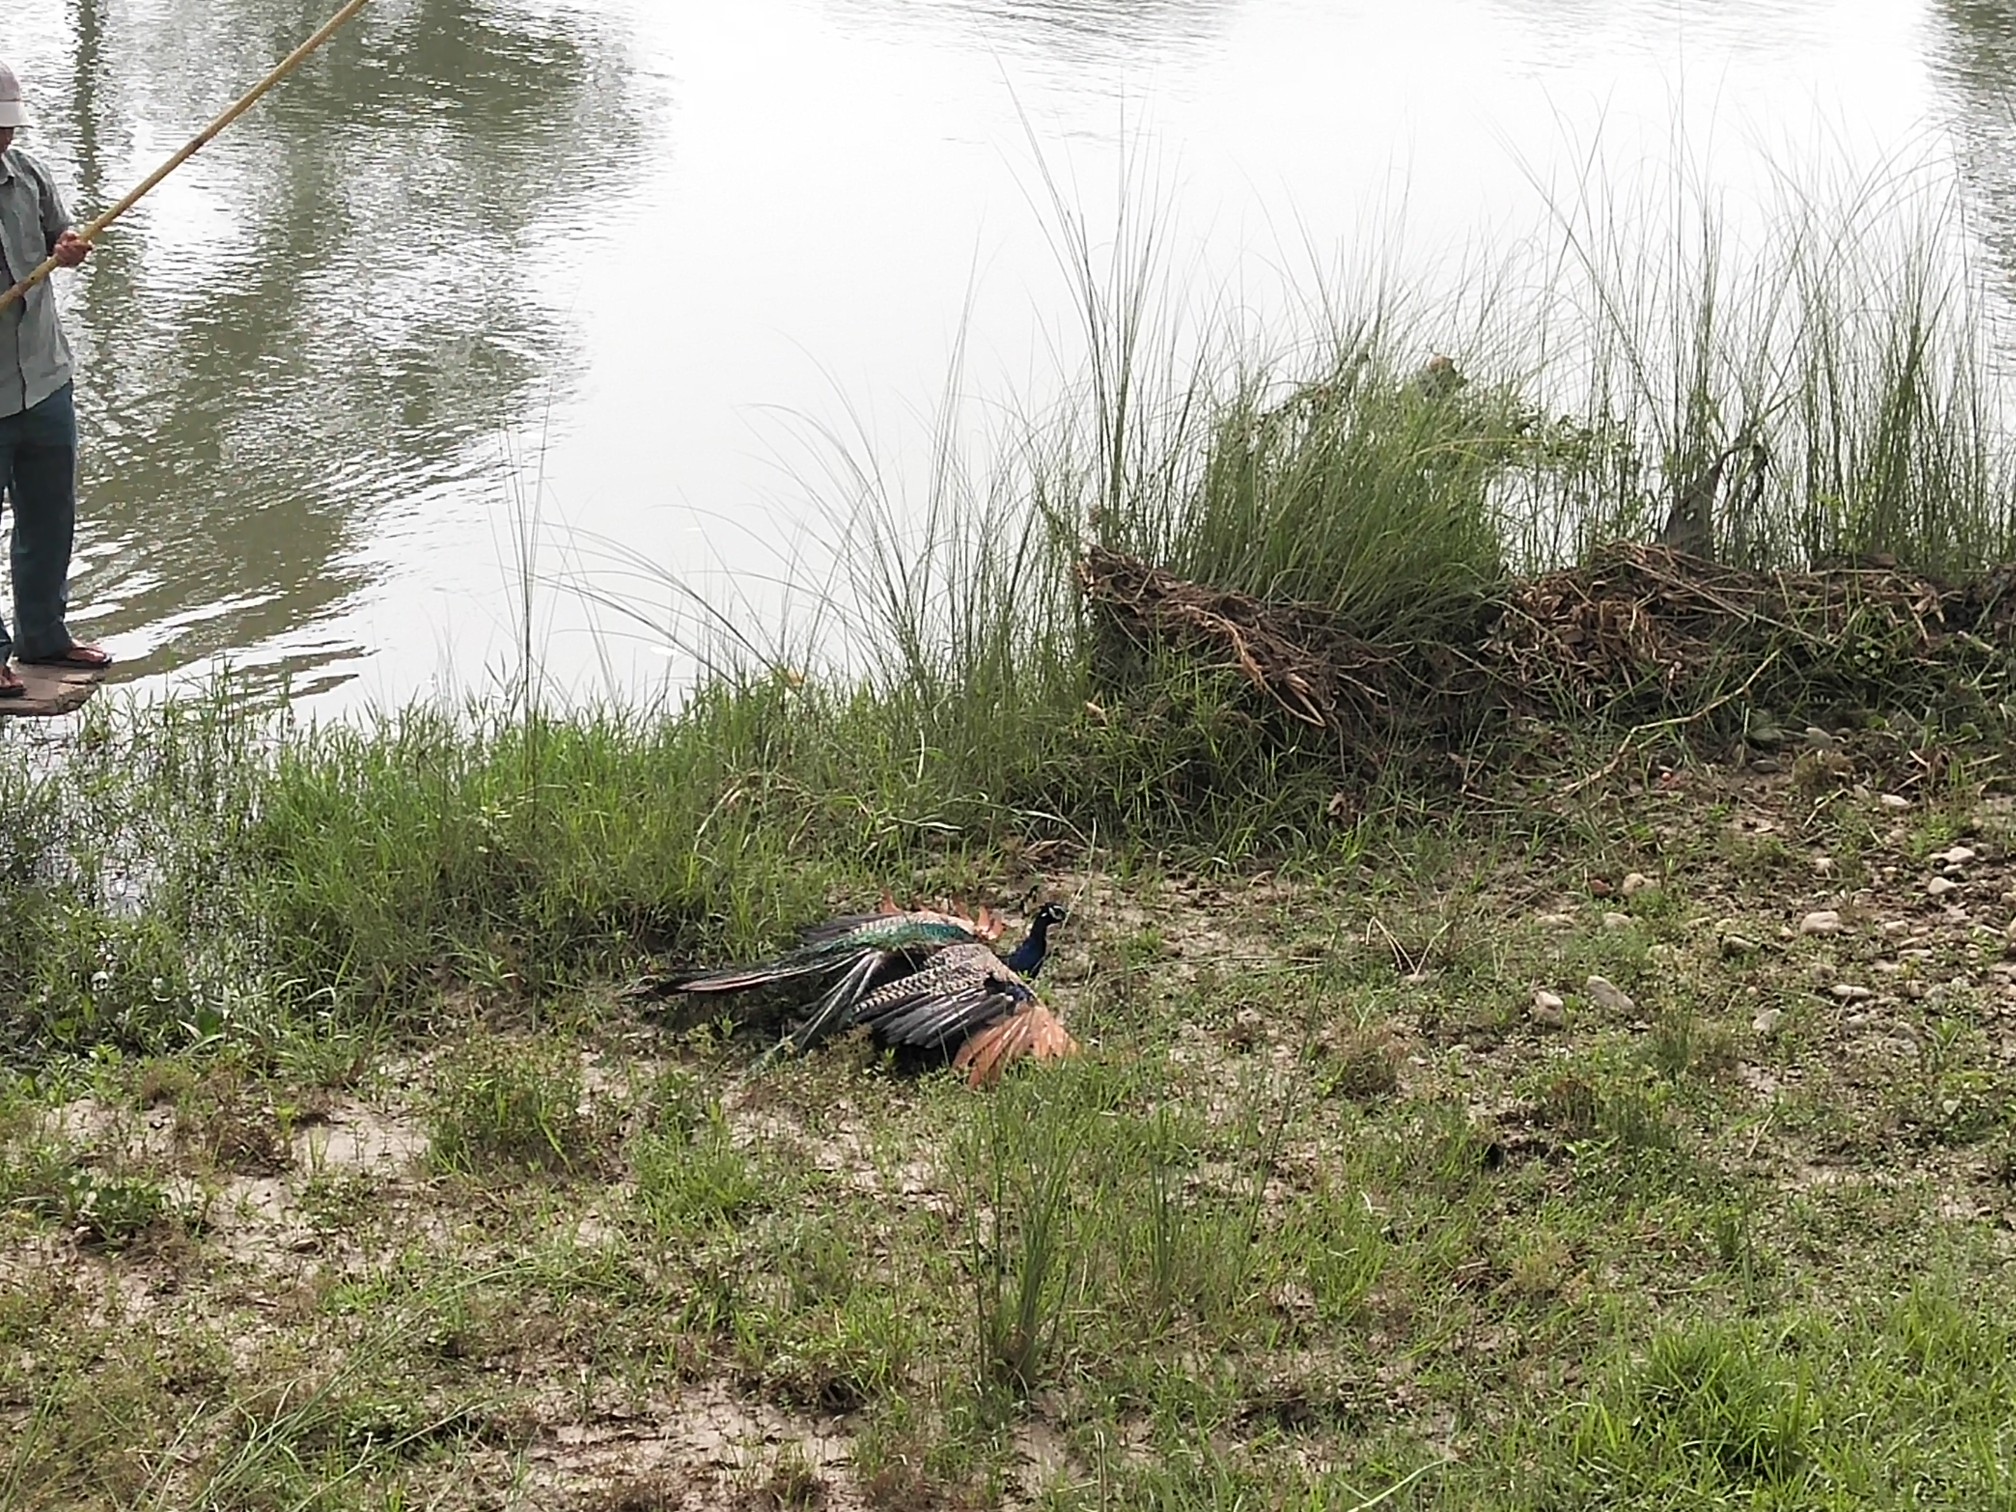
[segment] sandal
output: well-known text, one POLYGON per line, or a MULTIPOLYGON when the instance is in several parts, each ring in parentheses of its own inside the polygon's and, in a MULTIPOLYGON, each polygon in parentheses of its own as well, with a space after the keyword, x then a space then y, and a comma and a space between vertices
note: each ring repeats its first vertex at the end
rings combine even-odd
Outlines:
POLYGON ((0 662, 0 699, 24 697, 27 692, 27 686, 24 680, 10 667, 0 662))
POLYGON ((88 670, 99 670, 110 666, 113 661, 111 654, 95 644, 74 643, 68 647, 51 655, 32 657, 23 656, 16 659, 23 665, 40 665, 65 667, 88 670))

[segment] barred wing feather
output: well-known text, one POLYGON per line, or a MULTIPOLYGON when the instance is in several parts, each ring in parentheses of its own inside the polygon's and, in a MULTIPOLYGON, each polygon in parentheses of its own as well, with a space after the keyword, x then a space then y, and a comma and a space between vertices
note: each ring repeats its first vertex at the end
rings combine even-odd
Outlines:
POLYGON ((969 1081, 977 1087, 995 1080, 1006 1066, 1027 1053, 1051 1061, 1073 1052, 1077 1047, 1054 1014, 1041 1003, 1028 983, 984 946, 962 946, 942 950, 916 972, 878 988, 861 1001, 854 1020, 869 1025, 879 1043, 923 1050, 941 1050, 958 1045, 953 1064, 970 1072, 969 1081))

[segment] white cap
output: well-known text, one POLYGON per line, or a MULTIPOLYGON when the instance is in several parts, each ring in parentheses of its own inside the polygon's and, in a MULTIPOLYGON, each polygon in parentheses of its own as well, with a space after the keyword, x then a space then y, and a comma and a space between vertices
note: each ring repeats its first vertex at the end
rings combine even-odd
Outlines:
POLYGON ((22 99, 22 93, 17 77, 9 66, 0 61, 0 129, 19 127, 29 125, 29 117, 22 99))

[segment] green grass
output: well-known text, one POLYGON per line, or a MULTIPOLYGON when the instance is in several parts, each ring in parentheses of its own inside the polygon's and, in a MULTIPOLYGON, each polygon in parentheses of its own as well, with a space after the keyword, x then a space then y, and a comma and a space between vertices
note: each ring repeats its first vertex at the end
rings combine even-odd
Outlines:
MULTIPOLYGON (((1889 955, 1879 928, 1781 942, 1770 925, 1827 895, 1813 871, 1766 894, 1700 824, 1698 796, 1634 792, 1590 803, 1570 840, 1486 836, 1400 864, 1303 863, 1298 879, 1103 878, 1066 938, 1052 991, 1088 1044, 1082 1059, 976 1096, 948 1075, 900 1076, 850 1046, 762 1070, 711 1031, 655 1035, 608 999, 510 1025, 441 1016, 419 1065, 389 1037, 362 1086, 308 1088, 289 1067, 210 1044, 147 1060, 103 1055, 70 1083, 15 1081, 0 1112, 11 1244, 56 1245, 56 1263, 0 1306, 0 1403, 19 1428, 0 1460, 6 1506, 674 1505, 692 1495, 764 1505, 1000 1505, 1010 1494, 1053 1508, 1391 1505, 1406 1508, 1997 1506, 2009 1498, 2011 1275, 1997 1215, 2010 1203, 2007 1108, 1927 1138, 1897 1101, 1972 1079, 1992 1095, 2009 1075, 1965 1000, 1883 999, 1883 1036, 1909 1031, 1922 1048, 1901 1079, 1885 1045, 1836 1020, 1758 1037, 1748 990, 1793 996, 1889 955), (430 1135, 432 1159, 360 1169, 282 1165, 283 1216, 264 1219, 234 1197, 253 1176, 220 1157, 229 1128, 290 1106, 308 1121, 396 1114, 430 1135), (104 1171, 182 1192, 209 1218, 117 1250, 74 1239, 44 1171, 104 1171), (1564 1029, 1525 1020, 1535 984, 1576 987, 1597 967, 1637 996, 1642 1024, 1576 1004, 1564 1029), (1660 870, 1666 895, 1629 930, 1608 927, 1585 879, 1660 870), (46 1111, 83 1095, 109 1112, 57 1138, 46 1111), (1723 952, 1721 918, 1770 943, 1756 955, 1723 952)), ((1873 868, 1911 863, 1926 823, 1861 796, 1815 812, 1787 779, 1749 792, 1800 854, 1864 832, 1873 868)), ((1927 923, 1928 976, 1989 981, 1969 928, 1916 912, 1914 873, 1876 888, 1870 908, 1927 923)), ((1979 806, 1956 821, 1987 854, 1980 897, 1999 897, 2016 829, 1979 806)))

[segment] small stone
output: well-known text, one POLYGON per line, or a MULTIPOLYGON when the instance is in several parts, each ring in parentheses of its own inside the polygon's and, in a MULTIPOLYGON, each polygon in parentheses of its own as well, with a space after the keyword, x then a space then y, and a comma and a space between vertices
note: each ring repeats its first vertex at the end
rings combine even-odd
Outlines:
POLYGON ((1616 912, 1606 912, 1602 917, 1603 928, 1614 930, 1627 929, 1633 927, 1634 921, 1630 915, 1616 912))
POLYGON ((1946 865, 1952 867, 1962 866, 1976 859, 1978 854, 1975 850, 1963 845, 1956 845, 1934 858, 1946 865))
POLYGON ((1808 726, 1804 731, 1805 742, 1809 748, 1824 751, 1830 751, 1838 748, 1841 744, 1840 738, 1825 729, 1815 726, 1808 726))
POLYGON ((1292 1282, 1287 1282, 1276 1288, 1272 1299, 1276 1308, 1285 1314, 1296 1317, 1310 1316, 1316 1312, 1317 1300, 1315 1294, 1305 1287, 1292 1282))
POLYGON ((1901 919, 1884 920, 1880 926, 1882 933, 1887 937, 1896 938, 1908 935, 1912 927, 1910 921, 1901 919))
POLYGON ((1926 885, 1926 891, 1934 900, 1943 898, 1959 889, 1960 884, 1948 877, 1938 876, 1930 879, 1926 885))
POLYGON ((1237 1011, 1227 1034, 1227 1040, 1236 1049, 1246 1050, 1254 1048, 1264 1037, 1265 1019, 1257 1009, 1247 1007, 1237 1011))
POLYGON ((1829 909, 1809 912, 1802 920, 1800 927, 1802 933, 1813 935, 1827 935, 1839 932, 1842 926, 1841 916, 1838 911, 1829 909))
POLYGON ((1754 954, 1762 948, 1758 942, 1742 934, 1733 932, 1724 935, 1720 942, 1720 949, 1725 956, 1742 956, 1754 954))
POLYGON ((1761 1036, 1768 1037, 1774 1034, 1783 1020, 1784 1015, 1781 1009, 1773 1007, 1762 1010, 1753 1018, 1753 1030, 1761 1036))
POLYGON ((2016 944, 2016 919, 2012 919, 2004 929, 2005 936, 2012 944, 2016 944))
POLYGON ((1838 1000, 1845 1002, 1857 1002, 1867 1000, 1873 996, 1871 989, 1860 985, 1848 983, 1837 983, 1830 988, 1831 995, 1838 1000))
POLYGON ((1599 975, 1591 975, 1585 983, 1585 991, 1591 1001, 1606 1012, 1616 1014, 1630 1013, 1635 1010, 1635 1002, 1628 994, 1607 979, 1599 975))
POLYGON ((1821 855, 1812 856, 1810 861, 1811 867, 1815 874, 1821 876, 1832 876, 1836 869, 1836 862, 1831 856, 1821 855))
POLYGON ((1660 883, 1655 879, 1643 873, 1631 872, 1624 877, 1621 886, 1621 892, 1625 898, 1631 899, 1643 896, 1649 900, 1658 897, 1662 890, 1660 883))
POLYGON ((1885 793, 1879 797, 1879 804, 1885 809, 1897 812, 1907 810, 1912 806, 1909 799, 1897 794, 1885 793))
POLYGON ((1576 923, 1574 914, 1556 911, 1539 914, 1536 921, 1541 927, 1549 929, 1563 929, 1572 927, 1576 923))
POLYGON ((1560 995, 1545 989, 1535 990, 1529 1012, 1532 1021, 1544 1027, 1555 1028, 1565 1027, 1566 1022, 1565 1001, 1560 995))

